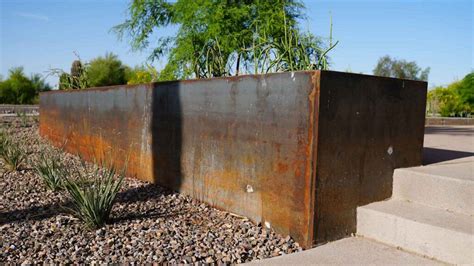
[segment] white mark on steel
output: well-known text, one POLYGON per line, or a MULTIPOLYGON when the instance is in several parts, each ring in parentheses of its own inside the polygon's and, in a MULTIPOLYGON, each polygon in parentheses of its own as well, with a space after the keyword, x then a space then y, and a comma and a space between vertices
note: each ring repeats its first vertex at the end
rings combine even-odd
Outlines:
POLYGON ((253 193, 254 191, 252 186, 248 184, 246 187, 246 192, 249 193, 253 193))
POLYGON ((271 226, 270 222, 266 221, 265 220, 265 224, 264 222, 266 228, 269 228, 270 230, 271 226))
POLYGON ((391 146, 389 146, 387 150, 387 153, 390 155, 394 154, 393 153, 393 147, 391 146))
POLYGON ((291 72, 291 75, 292 81, 296 81, 295 73, 293 72, 291 72))

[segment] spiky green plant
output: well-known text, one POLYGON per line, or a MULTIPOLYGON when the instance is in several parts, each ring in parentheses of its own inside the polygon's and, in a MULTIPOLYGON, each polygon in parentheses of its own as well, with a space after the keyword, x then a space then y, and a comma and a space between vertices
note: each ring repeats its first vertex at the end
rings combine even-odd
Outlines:
POLYGON ((0 130, 0 151, 1 153, 8 144, 9 140, 9 139, 6 134, 3 128, 1 129, 0 130))
POLYGON ((22 146, 19 143, 12 141, 3 131, 0 136, 0 157, 5 164, 6 170, 11 171, 18 171, 26 160, 27 158, 26 152, 22 146))
POLYGON ((21 125, 20 123, 21 127, 28 127, 29 123, 29 119, 25 111, 20 111, 16 113, 17 117, 21 118, 20 119, 21 125))
POLYGON ((91 167, 83 167, 79 170, 75 170, 76 179, 72 179, 70 175, 64 179, 64 186, 70 197, 73 205, 70 209, 72 213, 85 223, 88 228, 98 228, 104 226, 108 220, 117 194, 122 186, 124 176, 123 172, 118 175, 114 167, 106 168, 101 168, 95 165, 91 167), (91 176, 93 176, 93 181, 89 182, 83 182, 91 176))
POLYGON ((35 166, 35 169, 37 173, 42 179, 44 183, 50 190, 55 191, 62 189, 63 181, 62 181, 67 175, 67 171, 65 167, 61 162, 59 154, 49 154, 41 153, 39 160, 35 166))

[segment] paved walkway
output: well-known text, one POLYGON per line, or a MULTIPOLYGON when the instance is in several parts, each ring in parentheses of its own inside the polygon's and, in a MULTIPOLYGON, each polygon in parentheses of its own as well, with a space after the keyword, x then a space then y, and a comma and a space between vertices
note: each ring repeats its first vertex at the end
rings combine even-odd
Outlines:
POLYGON ((358 237, 352 237, 333 242, 308 250, 298 253, 291 254, 253 262, 250 264, 271 265, 325 265, 329 264, 334 265, 385 265, 389 264, 406 265, 444 265, 443 263, 416 255, 411 253, 405 252, 390 246, 364 238, 358 237))
MULTIPOLYGON (((358 264, 386 265, 387 264, 405 265, 409 264, 426 265, 432 265, 443 264, 440 262, 411 253, 374 241, 365 238, 357 237, 350 237, 298 253, 276 257, 269 259, 254 262, 251 264, 286 265, 306 265, 329 264, 337 265, 358 264)), ((418 167, 416 171, 423 171, 429 173, 443 175, 453 175, 460 178, 470 179, 474 179, 474 126, 428 126, 425 131, 423 158, 424 167, 418 167)))
POLYGON ((452 160, 458 159, 469 158, 473 159, 474 155, 474 126, 430 126, 425 129, 424 148, 424 160, 423 164, 425 165, 437 163, 445 163, 452 160))

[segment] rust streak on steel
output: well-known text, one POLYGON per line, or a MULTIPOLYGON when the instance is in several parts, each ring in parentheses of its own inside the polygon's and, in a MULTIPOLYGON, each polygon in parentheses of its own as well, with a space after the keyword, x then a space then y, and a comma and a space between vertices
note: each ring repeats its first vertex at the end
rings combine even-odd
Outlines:
POLYGON ((132 176, 182 192, 218 208, 242 215, 272 228, 278 233, 290 235, 304 247, 347 235, 354 231, 354 212, 357 205, 388 197, 391 184, 391 173, 394 168, 419 164, 422 144, 426 83, 325 71, 305 71, 262 75, 244 75, 236 77, 154 83, 141 85, 116 86, 75 91, 53 91, 40 94, 40 134, 69 152, 82 155, 86 160, 100 160, 111 159, 118 167, 128 164, 127 173, 132 176), (386 151, 389 144, 396 150, 396 156, 387 157, 386 151))

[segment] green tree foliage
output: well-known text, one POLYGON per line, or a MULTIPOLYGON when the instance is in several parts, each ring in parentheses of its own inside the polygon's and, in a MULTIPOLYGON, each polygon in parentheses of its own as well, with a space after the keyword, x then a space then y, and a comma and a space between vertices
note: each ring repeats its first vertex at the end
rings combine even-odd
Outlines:
POLYGON ((303 4, 299 1, 288 0, 256 1, 249 1, 179 0, 172 2, 161 0, 133 0, 128 8, 129 18, 123 23, 114 27, 120 38, 126 35, 130 37, 132 48, 139 50, 152 47, 151 59, 157 59, 167 56, 168 62, 160 74, 160 79, 165 80, 208 77, 216 76, 237 75, 244 70, 250 72, 261 67, 262 60, 267 60, 269 55, 271 59, 278 59, 282 66, 290 66, 285 60, 301 60, 298 56, 292 58, 290 49, 284 50, 284 40, 289 44, 297 43, 299 51, 305 50, 309 53, 316 51, 313 56, 321 56, 323 52, 319 52, 318 42, 312 38, 304 38, 302 34, 297 27, 297 19, 303 17, 303 4), (156 31, 169 26, 179 26, 176 36, 161 36, 155 41, 156 31), (268 50, 268 43, 281 44, 280 47, 274 46, 268 50), (305 41, 313 41, 309 47, 305 41))
POLYGON ((409 62, 405 60, 398 60, 387 55, 380 58, 376 66, 373 71, 373 74, 379 76, 398 78, 406 79, 427 81, 429 75, 430 69, 429 67, 423 70, 418 66, 415 61, 409 62))
POLYGON ((0 103, 5 104, 33 104, 37 99, 38 93, 41 91, 47 90, 51 87, 43 81, 40 76, 36 74, 32 76, 32 80, 25 75, 22 67, 17 67, 9 70, 9 75, 7 79, 0 82, 0 103))
POLYGON ((155 68, 148 64, 144 65, 146 66, 138 66, 130 70, 127 75, 127 84, 140 84, 154 82, 158 81, 158 78, 159 74, 157 70, 155 68))
POLYGON ((41 75, 39 74, 32 74, 30 78, 31 82, 32 82, 34 87, 37 94, 44 91, 48 91, 52 89, 50 85, 47 83, 45 81, 41 75))
POLYGON ((103 57, 100 56, 90 61, 89 65, 87 67, 87 74, 89 85, 92 87, 105 86, 118 85, 127 84, 127 77, 128 67, 126 66, 119 60, 117 55, 110 53, 105 53, 107 54, 103 57))
MULTIPOLYGON (((460 83, 457 89, 459 95, 461 100, 465 103, 471 105, 469 106, 474 107, 474 72, 469 73, 471 74, 466 75, 460 83)), ((474 110, 474 108, 471 108, 471 110, 474 110)))
POLYGON ((457 81, 452 83, 446 87, 437 87, 429 91, 427 101, 427 113, 431 115, 439 114, 439 115, 447 117, 462 117, 471 116, 474 111, 474 84, 473 80, 474 76, 474 71, 464 77, 461 81, 457 81))
POLYGON ((50 72, 59 76, 59 89, 82 89, 92 87, 119 85, 127 84, 128 79, 131 71, 130 67, 123 64, 121 60, 118 59, 118 56, 112 53, 106 53, 104 57, 100 56, 93 59, 88 63, 83 63, 80 59, 73 61, 70 74, 60 69, 55 69, 50 72))

